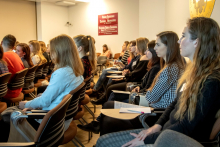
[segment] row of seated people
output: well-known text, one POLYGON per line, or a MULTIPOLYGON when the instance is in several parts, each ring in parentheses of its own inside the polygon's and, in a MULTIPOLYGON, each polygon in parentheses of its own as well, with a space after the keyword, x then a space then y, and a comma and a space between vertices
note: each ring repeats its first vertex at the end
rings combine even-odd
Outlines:
MULTIPOLYGON (((87 78, 91 76, 92 71, 96 66, 96 60, 95 62, 96 56, 94 43, 94 39, 90 36, 79 35, 72 38, 66 35, 60 35, 50 40, 50 51, 51 59, 55 65, 53 72, 51 76, 50 81, 48 86, 42 86, 41 88, 42 94, 32 100, 28 101, 23 101, 19 102, 19 108, 25 112, 31 110, 35 109, 50 110, 57 106, 62 100, 64 96, 68 94, 77 87, 87 78)), ((11 51, 14 46, 16 39, 10 39, 15 37, 11 35, 7 35, 3 40, 2 44, 3 48, 8 45, 4 42, 11 43, 11 50, 2 53, 3 57, 9 52, 13 54, 17 59, 22 66, 24 65, 18 55, 11 51)), ((9 126, 2 120, 0 121, 1 125, 0 126, 5 135, 5 140, 0 139, 2 141, 7 141, 9 130, 9 126)), ((27 119, 30 124, 37 130, 42 120, 27 119)), ((65 130, 67 130, 73 118, 65 121, 65 130)), ((27 50, 32 50, 30 44, 30 49, 27 45, 27 50)), ((4 64, 4 60, 0 61, 4 64)))
MULTIPOLYGON (((121 120, 106 116, 102 114, 98 117, 97 121, 94 121, 87 125, 78 125, 78 127, 86 131, 92 131, 95 133, 100 133, 100 137, 97 142, 96 147, 124 146, 147 146, 151 144, 154 144, 159 135, 164 131, 168 129, 182 133, 200 142, 210 141, 210 135, 215 122, 219 117, 219 108, 220 101, 219 97, 220 91, 220 39, 219 35, 220 31, 219 25, 213 19, 201 17, 189 19, 183 30, 180 40, 175 32, 169 31, 162 32, 156 35, 156 38, 154 50, 149 46, 155 42, 145 43, 149 51, 144 50, 149 61, 145 67, 146 76, 142 80, 142 86, 134 89, 133 92, 145 92, 145 96, 151 108, 162 108, 166 110, 155 117, 148 117, 145 121, 151 127, 147 129, 144 129, 138 117, 131 120, 121 120), (150 71, 155 65, 159 66, 159 61, 155 62, 155 53, 160 59, 160 69, 155 72, 150 71), (183 57, 189 57, 190 61, 187 65, 183 57), (153 78, 149 78, 148 74, 154 74, 153 78), (146 84, 146 81, 151 83, 150 85, 146 84), (148 53, 151 53, 150 57, 148 53)), ((123 81, 110 82, 106 76, 108 75, 107 71, 112 69, 105 70, 95 86, 93 91, 97 91, 103 82, 109 82, 105 90, 106 95, 105 100, 125 101, 129 97, 120 95, 115 93, 111 94, 112 90, 125 90, 128 81, 123 81)), ((114 109, 114 101, 109 101, 103 104, 103 109, 114 109)), ((136 42, 137 50, 141 50, 139 39, 137 39, 136 42)), ((124 69, 123 74, 127 79, 126 75, 131 74, 134 70, 128 73, 124 69)), ((140 56, 138 65, 141 62, 144 55, 139 52, 140 56)), ((133 78, 142 78, 139 73, 133 78)))

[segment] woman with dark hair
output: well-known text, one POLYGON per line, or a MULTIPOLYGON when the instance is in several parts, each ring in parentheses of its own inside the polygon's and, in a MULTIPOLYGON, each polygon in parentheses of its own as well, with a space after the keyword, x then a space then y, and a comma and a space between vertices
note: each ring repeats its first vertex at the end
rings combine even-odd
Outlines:
POLYGON ((119 141, 112 142, 111 146, 120 146, 124 147, 129 146, 139 146, 149 144, 153 144, 158 137, 163 131, 168 129, 182 133, 198 141, 207 142, 205 141, 210 141, 210 135, 214 124, 219 117, 219 109, 220 101, 219 97, 220 93, 220 38, 220 29, 217 22, 210 18, 200 17, 195 17, 197 18, 190 19, 183 31, 182 36, 179 41, 181 54, 185 57, 188 57, 191 61, 178 83, 178 94, 174 101, 173 101, 154 125, 148 129, 141 129, 126 131, 118 133, 107 134, 99 138, 97 145, 99 147, 103 146, 108 147, 110 137, 113 141, 115 137, 119 141))
POLYGON ((0 44, 0 75, 5 73, 9 72, 8 69, 6 62, 1 58, 3 58, 3 54, 4 54, 2 46, 0 44))
MULTIPOLYGON (((21 59, 25 68, 29 68, 34 66, 34 65, 31 59, 30 54, 30 47, 25 43, 20 43, 18 44, 17 44, 16 48, 16 52, 21 59)), ((34 87, 34 82, 30 82, 32 83, 28 83, 24 85, 23 89, 30 89, 34 87)))
POLYGON ((25 68, 29 68, 34 66, 34 65, 31 59, 30 54, 30 47, 25 43, 20 43, 18 44, 17 44, 16 48, 16 52, 21 59, 25 68))
POLYGON ((109 50, 107 45, 105 43, 103 46, 103 53, 99 56, 105 56, 109 59, 111 54, 110 50, 109 50))

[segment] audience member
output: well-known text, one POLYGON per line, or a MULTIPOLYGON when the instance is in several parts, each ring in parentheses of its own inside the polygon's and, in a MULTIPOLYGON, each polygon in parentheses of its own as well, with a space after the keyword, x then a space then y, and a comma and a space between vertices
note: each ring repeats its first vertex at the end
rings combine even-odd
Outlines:
POLYGON ((34 40, 33 40, 29 42, 29 45, 31 53, 31 58, 34 65, 37 65, 42 64, 47 62, 47 61, 43 55, 42 56, 40 45, 38 41, 34 40))
POLYGON ((49 54, 46 52, 47 50, 46 44, 42 41, 39 41, 40 46, 41 50, 40 48, 41 52, 47 61, 47 62, 51 62, 49 61, 51 60, 49 54))
MULTIPOLYGON (((192 63, 189 65, 179 81, 178 86, 178 95, 174 101, 169 106, 156 123, 156 124, 148 129, 129 130, 129 131, 107 134, 99 138, 97 142, 97 147, 103 146, 108 147, 109 145, 109 139, 114 140, 116 139, 120 141, 111 142, 111 146, 139 146, 147 144, 153 144, 160 134, 165 130, 170 129, 184 134, 198 141, 202 141, 203 142, 208 141, 214 124, 219 110, 220 101, 219 97, 220 93, 220 38, 220 28, 216 21, 210 18, 200 17, 196 17, 189 20, 183 31, 182 36, 179 41, 181 53, 184 57, 188 57, 192 63)), ((158 46, 159 48, 160 43, 157 40, 158 46)))
POLYGON ((0 44, 0 75, 6 73, 10 72, 8 70, 7 64, 3 59, 3 54, 4 54, 2 46, 0 44))
POLYGON ((84 67, 84 72, 83 76, 84 78, 85 79, 91 76, 93 70, 93 72, 94 72, 96 68, 96 50, 94 44, 94 42, 91 36, 79 35, 73 38, 76 44, 78 52, 84 67))
MULTIPOLYGON (((84 71, 82 63, 80 60, 75 43, 74 43, 73 39, 66 35, 60 35, 50 40, 50 49, 52 61, 55 63, 55 70, 52 75, 48 86, 42 95, 30 101, 23 101, 19 103, 19 107, 25 111, 35 109, 50 110, 57 106, 62 100, 64 96, 68 94, 77 87, 84 81, 83 76, 82 76, 84 71)), ((34 120, 28 119, 29 123, 36 129, 39 127, 39 123, 41 123, 41 120, 34 120)), ((65 121, 65 131, 69 126, 69 125, 72 120, 72 119, 65 121)))
MULTIPOLYGON (((9 34, 4 37, 2 41, 2 45, 4 52, 3 60, 7 63, 8 71, 12 73, 11 79, 13 77, 15 73, 20 71, 24 69, 24 66, 20 58, 13 50, 15 45, 16 39, 14 36, 9 34)), ((12 90, 8 89, 8 91, 7 93, 4 97, 5 99, 10 98, 14 98, 18 97, 20 93, 22 90, 22 88, 18 88, 20 89, 12 90)), ((10 81, 9 82, 10 84, 10 81)))
POLYGON ((99 56, 106 56, 109 60, 111 53, 111 51, 109 50, 107 45, 105 43, 103 46, 103 53, 99 56))
MULTIPOLYGON (((29 68, 34 66, 34 65, 31 59, 30 54, 30 50, 29 46, 25 43, 21 43, 17 44, 16 48, 16 52, 21 59, 25 68, 29 68)), ((22 88, 25 89, 30 89, 34 87, 34 83, 32 82, 30 83, 25 83, 24 87, 22 88)))

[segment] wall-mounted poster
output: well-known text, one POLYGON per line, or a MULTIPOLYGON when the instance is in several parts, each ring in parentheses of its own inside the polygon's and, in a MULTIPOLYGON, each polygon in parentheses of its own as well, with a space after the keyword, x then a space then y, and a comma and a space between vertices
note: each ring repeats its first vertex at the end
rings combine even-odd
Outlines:
POLYGON ((117 35, 118 33, 118 13, 110 13, 112 14, 108 14, 98 15, 98 35, 117 35))

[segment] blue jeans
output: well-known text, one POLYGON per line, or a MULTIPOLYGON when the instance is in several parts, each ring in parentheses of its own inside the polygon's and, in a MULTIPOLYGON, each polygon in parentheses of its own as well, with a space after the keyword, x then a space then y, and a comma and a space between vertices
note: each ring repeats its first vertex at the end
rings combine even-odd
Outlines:
POLYGON ((108 73, 108 71, 118 71, 118 69, 116 68, 113 68, 109 69, 105 69, 103 70, 101 75, 98 80, 93 89, 97 91, 98 91, 103 85, 105 89, 108 83, 109 78, 108 78, 105 76, 112 75, 111 73, 108 73))

